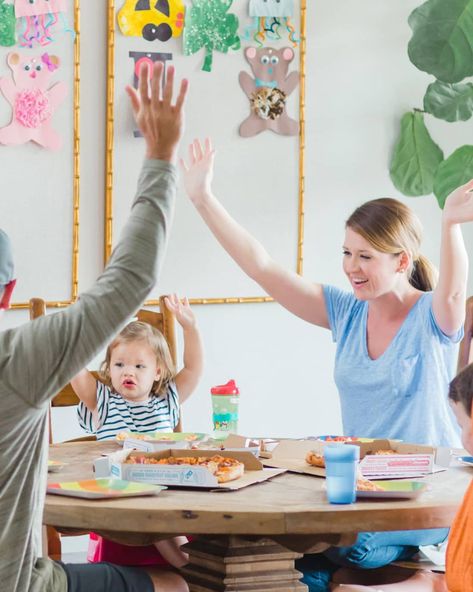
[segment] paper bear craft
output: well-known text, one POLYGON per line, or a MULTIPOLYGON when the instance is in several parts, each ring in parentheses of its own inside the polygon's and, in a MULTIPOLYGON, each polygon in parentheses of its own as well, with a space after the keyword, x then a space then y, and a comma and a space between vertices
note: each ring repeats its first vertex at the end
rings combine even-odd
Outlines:
POLYGON ((250 101, 251 115, 240 125, 239 134, 243 137, 250 137, 268 129, 282 135, 298 135, 299 125, 297 121, 289 117, 286 111, 286 100, 296 87, 299 81, 299 73, 295 70, 288 75, 289 66, 295 55, 292 48, 286 47, 281 49, 248 47, 244 50, 245 56, 252 69, 254 79, 245 71, 240 72, 239 81, 242 88, 250 101))
POLYGON ((33 141, 47 149, 56 150, 62 146, 62 138, 52 127, 52 117, 56 109, 63 101, 67 93, 67 85, 63 82, 59 82, 51 86, 51 79, 60 62, 58 57, 45 53, 40 56, 21 55, 13 51, 7 55, 7 62, 12 71, 13 78, 7 77, 0 78, 0 90, 12 108, 12 120, 10 124, 0 129, 0 144, 17 145, 33 141))

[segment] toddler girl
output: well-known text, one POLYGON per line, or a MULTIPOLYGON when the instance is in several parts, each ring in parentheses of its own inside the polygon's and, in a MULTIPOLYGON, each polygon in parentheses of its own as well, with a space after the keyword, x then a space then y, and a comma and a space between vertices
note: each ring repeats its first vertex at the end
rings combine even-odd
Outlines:
MULTIPOLYGON (((195 317, 186 298, 182 303, 175 294, 165 300, 167 307, 172 311, 184 332, 184 367, 176 374, 169 349, 163 335, 149 324, 137 321, 129 323, 107 347, 106 358, 101 367, 101 377, 105 382, 96 381, 92 373, 84 369, 70 382, 80 401, 78 409, 79 423, 87 432, 95 434, 98 440, 114 439, 120 431, 130 431, 143 433, 158 431, 171 432, 179 422, 180 406, 192 393, 201 377, 203 362, 203 348, 195 317)), ((187 539, 183 536, 158 542, 155 546, 134 548, 113 543, 92 533, 89 549, 89 558, 93 561, 112 561, 119 564, 133 565, 163 563, 162 557, 177 568, 187 563, 187 557, 179 548, 187 539)))

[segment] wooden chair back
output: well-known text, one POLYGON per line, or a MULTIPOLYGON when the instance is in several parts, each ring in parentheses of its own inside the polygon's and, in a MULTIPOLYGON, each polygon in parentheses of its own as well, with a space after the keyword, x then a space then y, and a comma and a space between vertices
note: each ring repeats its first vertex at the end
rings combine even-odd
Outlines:
POLYGON ((468 365, 473 362, 473 296, 470 296, 466 302, 466 312, 464 328, 464 336, 460 344, 458 360, 457 372, 459 372, 468 365))
MULTIPOLYGON (((177 361, 176 334, 175 333, 175 319, 173 313, 165 306, 164 295, 159 298, 160 311, 158 312, 145 309, 141 309, 136 313, 136 317, 141 321, 150 324, 161 332, 165 338, 168 344, 172 359, 175 365, 177 361)), ((70 383, 65 386, 55 395, 51 402, 51 407, 66 407, 78 405, 80 401, 73 389, 70 383)), ((44 300, 37 298, 32 298, 29 302, 30 319, 32 320, 46 314, 46 304, 44 300)), ((53 444, 53 436, 51 420, 51 414, 49 414, 49 442, 53 444)), ((182 423, 180 419, 174 431, 178 432, 182 432, 182 423)), ((95 436, 86 436, 75 440, 94 440, 95 436)), ((101 380, 97 372, 93 372, 96 379, 101 380)))

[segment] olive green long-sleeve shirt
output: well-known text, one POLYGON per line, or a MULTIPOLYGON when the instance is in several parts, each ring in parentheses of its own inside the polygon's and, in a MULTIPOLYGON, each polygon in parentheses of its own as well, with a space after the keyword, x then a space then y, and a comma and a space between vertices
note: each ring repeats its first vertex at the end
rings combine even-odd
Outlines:
POLYGON ((39 558, 42 516, 47 477, 47 416, 50 399, 107 344, 142 303, 156 283, 158 269, 164 258, 167 237, 172 218, 176 184, 176 173, 173 165, 159 160, 146 160, 139 178, 137 193, 129 219, 105 270, 91 289, 83 293, 75 304, 60 312, 45 316, 16 328, 0 333, 0 591, 5 592, 67 592, 65 572, 56 563, 39 558))

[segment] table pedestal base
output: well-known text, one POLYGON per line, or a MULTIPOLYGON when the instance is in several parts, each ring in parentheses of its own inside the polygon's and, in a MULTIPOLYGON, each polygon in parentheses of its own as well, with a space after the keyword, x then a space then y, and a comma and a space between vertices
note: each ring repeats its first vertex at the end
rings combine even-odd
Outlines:
POLYGON ((307 586, 298 581, 303 575, 294 568, 294 560, 302 556, 270 540, 250 541, 234 536, 211 539, 199 539, 182 547, 189 556, 189 563, 182 569, 182 573, 188 584, 190 592, 307 592, 307 586))

